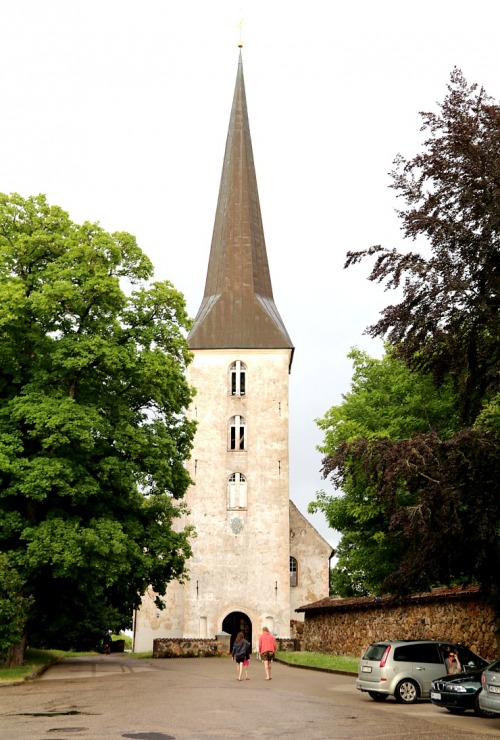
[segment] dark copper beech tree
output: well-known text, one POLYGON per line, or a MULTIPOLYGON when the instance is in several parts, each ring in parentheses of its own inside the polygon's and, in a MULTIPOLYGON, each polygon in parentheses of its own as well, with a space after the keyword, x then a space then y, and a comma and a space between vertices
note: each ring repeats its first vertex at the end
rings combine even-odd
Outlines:
POLYGON ((500 617, 500 411, 499 407, 500 361, 500 106, 476 85, 469 86, 458 68, 452 72, 447 94, 436 113, 421 113, 425 138, 422 151, 411 159, 396 157, 391 186, 405 205, 398 213, 404 237, 424 244, 422 251, 402 251, 377 246, 347 255, 346 268, 372 255, 375 259, 369 279, 384 284, 387 289, 399 289, 401 301, 382 310, 380 319, 366 330, 371 336, 385 339, 394 354, 413 372, 432 376, 437 387, 451 381, 458 418, 454 429, 417 433, 405 439, 377 439, 353 438, 338 445, 324 461, 324 473, 341 489, 357 476, 367 482, 372 498, 384 510, 388 538, 397 538, 399 558, 379 589, 400 594, 441 584, 478 582, 500 617))
POLYGON ((402 287, 403 301, 384 309, 378 322, 367 329, 372 337, 385 337, 410 368, 432 372, 438 384, 448 373, 455 379, 462 424, 471 426, 486 403, 497 395, 499 387, 500 351, 500 106, 475 85, 468 86, 461 72, 456 69, 452 73, 447 95, 438 113, 421 113, 423 121, 422 131, 429 133, 422 152, 408 160, 400 155, 396 158, 392 187, 406 204, 398 213, 404 236, 410 239, 425 238, 430 248, 430 256, 375 246, 365 251, 348 253, 346 267, 370 255, 377 255, 369 280, 385 283, 387 289, 402 287))

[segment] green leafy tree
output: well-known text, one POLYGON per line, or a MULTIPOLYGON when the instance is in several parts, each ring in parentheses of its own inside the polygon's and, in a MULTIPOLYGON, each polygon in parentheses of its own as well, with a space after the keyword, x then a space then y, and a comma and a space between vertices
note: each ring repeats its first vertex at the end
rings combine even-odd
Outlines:
POLYGON ((6 553, 0 553, 0 656, 8 653, 12 645, 19 644, 22 639, 25 625, 28 620, 32 599, 23 595, 23 583, 19 575, 13 568, 6 553))
POLYGON ((0 196, 0 547, 3 561, 17 576, 4 592, 22 601, 27 615, 18 644, 11 646, 7 659, 12 665, 21 661, 28 638, 31 644, 89 647, 109 628, 117 631, 130 624, 132 612, 149 584, 161 595, 171 579, 183 577, 186 558, 190 556, 189 531, 173 525, 183 510, 183 496, 190 481, 184 463, 191 450, 194 426, 184 415, 192 395, 184 375, 190 356, 184 334, 189 327, 183 296, 168 282, 150 283, 153 267, 129 233, 108 233, 95 223, 74 224, 63 210, 48 205, 44 197, 0 196))
MULTIPOLYGON (((389 349, 381 360, 375 359, 358 349, 352 349, 348 356, 353 361, 353 373, 350 392, 343 395, 341 405, 332 407, 317 423, 324 434, 324 443, 318 448, 325 456, 324 475, 331 475, 338 489, 333 496, 321 490, 309 508, 311 512, 321 510, 332 528, 340 532, 342 536, 336 552, 338 562, 331 570, 331 592, 347 597, 378 593, 400 561, 406 546, 404 538, 388 531, 389 517, 386 507, 377 492, 377 482, 372 480, 370 469, 366 470, 362 460, 357 453, 359 441, 404 440, 416 435, 436 431, 443 437, 448 437, 459 422, 450 382, 437 389, 430 377, 413 372, 389 349)), ((408 491, 403 485, 398 492, 401 503, 408 501, 408 491)))

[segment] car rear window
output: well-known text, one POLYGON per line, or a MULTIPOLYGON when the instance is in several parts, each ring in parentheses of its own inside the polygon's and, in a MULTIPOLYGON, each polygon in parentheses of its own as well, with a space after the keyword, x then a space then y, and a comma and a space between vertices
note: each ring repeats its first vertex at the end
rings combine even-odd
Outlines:
POLYGON ((380 661, 387 647, 387 644, 371 644, 367 649, 363 655, 362 658, 366 660, 380 661))

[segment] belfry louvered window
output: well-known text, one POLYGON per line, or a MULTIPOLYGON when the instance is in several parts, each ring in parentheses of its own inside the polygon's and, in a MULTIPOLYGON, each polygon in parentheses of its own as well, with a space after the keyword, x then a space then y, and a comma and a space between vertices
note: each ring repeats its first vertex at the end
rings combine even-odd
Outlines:
POLYGON ((231 418, 229 426, 229 436, 228 445, 230 450, 246 450, 245 420, 240 416, 235 416, 231 418))
POLYGON ((244 396, 246 393, 246 366, 240 361, 235 361, 230 368, 230 393, 234 396, 244 396))
POLYGON ((227 505, 228 509, 247 509, 247 485, 245 476, 240 473, 234 473, 229 476, 227 492, 228 496, 228 503, 227 505))
POLYGON ((297 561, 294 557, 290 556, 290 586, 298 586, 298 565, 297 561))

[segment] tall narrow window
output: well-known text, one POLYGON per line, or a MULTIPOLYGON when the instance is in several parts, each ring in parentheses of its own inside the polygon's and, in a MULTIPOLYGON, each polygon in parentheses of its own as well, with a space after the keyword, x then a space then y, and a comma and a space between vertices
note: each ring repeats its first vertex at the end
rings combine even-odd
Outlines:
POLYGON ((235 416, 231 418, 229 428, 229 450, 246 450, 245 429, 245 420, 240 416, 235 416))
POLYGON ((230 368, 230 391, 232 396, 243 396, 246 392, 246 366, 240 361, 235 361, 230 368))
POLYGON ((297 561, 294 557, 290 556, 290 586, 298 586, 298 566, 297 561))
POLYGON ((233 473, 228 480, 228 487, 227 491, 228 495, 228 509, 247 509, 247 485, 245 476, 240 473, 233 473))

